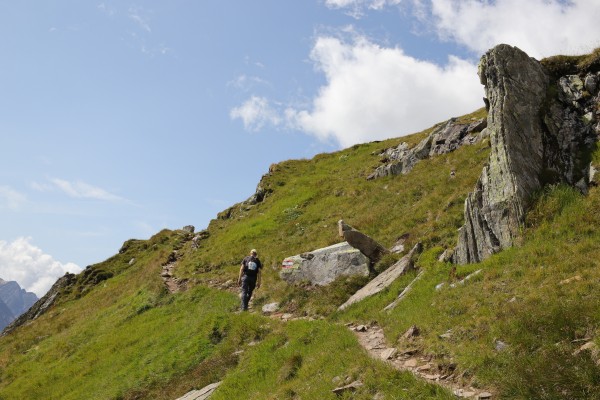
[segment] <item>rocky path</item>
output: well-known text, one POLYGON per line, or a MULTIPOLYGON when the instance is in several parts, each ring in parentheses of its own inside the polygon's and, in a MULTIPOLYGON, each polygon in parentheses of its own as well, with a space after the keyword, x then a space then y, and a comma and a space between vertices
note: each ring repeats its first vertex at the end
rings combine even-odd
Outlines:
POLYGON ((394 347, 390 347, 387 343, 382 328, 376 325, 356 325, 352 324, 347 327, 355 333, 361 346, 365 348, 370 356, 374 358, 383 360, 391 365, 396 369, 402 371, 409 371, 418 377, 426 380, 431 383, 439 385, 449 390, 458 397, 463 398, 482 400, 492 399, 492 393, 471 387, 460 386, 454 374, 452 366, 441 366, 435 363, 431 358, 420 355, 417 349, 408 349, 401 351, 394 347))

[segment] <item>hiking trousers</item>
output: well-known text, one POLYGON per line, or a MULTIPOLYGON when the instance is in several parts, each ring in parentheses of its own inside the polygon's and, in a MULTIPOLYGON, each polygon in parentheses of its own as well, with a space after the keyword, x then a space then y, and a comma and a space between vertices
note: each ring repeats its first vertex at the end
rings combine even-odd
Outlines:
POLYGON ((242 311, 248 310, 248 304, 256 285, 257 279, 256 277, 252 277, 245 274, 242 278, 242 288, 241 303, 241 307, 242 311))

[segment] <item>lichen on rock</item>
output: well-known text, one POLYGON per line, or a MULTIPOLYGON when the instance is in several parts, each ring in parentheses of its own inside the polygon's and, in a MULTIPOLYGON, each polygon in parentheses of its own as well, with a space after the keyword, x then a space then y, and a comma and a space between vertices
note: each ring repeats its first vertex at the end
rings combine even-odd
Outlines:
MULTIPOLYGON (((453 260, 460 264, 479 262, 502 249, 511 247, 522 228, 526 212, 536 192, 546 184, 563 183, 575 186, 585 193, 589 183, 589 155, 592 145, 597 139, 589 123, 582 116, 590 110, 589 102, 598 103, 584 92, 585 80, 577 76, 560 77, 555 83, 543 65, 517 48, 502 44, 488 51, 481 59, 478 70, 481 82, 484 86, 489 107, 487 130, 490 136, 491 151, 488 163, 484 168, 473 192, 468 195, 464 207, 465 223, 460 229, 458 243, 453 260)), ((597 118, 592 114, 592 121, 597 118)))

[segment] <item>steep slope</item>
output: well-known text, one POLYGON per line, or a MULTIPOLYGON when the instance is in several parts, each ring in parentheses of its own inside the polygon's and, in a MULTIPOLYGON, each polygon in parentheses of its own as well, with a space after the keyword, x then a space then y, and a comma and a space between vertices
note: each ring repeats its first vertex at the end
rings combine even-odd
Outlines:
MULTIPOLYGON (((457 266, 437 260, 444 250, 456 246, 457 230, 464 224, 464 203, 490 155, 490 143, 487 139, 418 161, 408 173, 366 180, 385 161, 380 155, 404 142, 410 150, 443 125, 439 125, 405 138, 365 144, 306 160, 290 160, 272 166, 249 199, 226 210, 197 235, 190 230, 162 231, 148 240, 128 240, 115 256, 65 280, 47 300, 48 306, 13 327, 11 332, 0 338, 0 398, 99 399, 175 399, 188 391, 221 380, 213 399, 336 399, 332 389, 357 380, 363 384, 341 398, 367 399, 382 398, 416 399, 453 398, 450 392, 369 358, 345 324, 374 323, 382 327, 391 348, 427 360, 428 368, 442 372, 447 381, 460 386, 490 389, 495 398, 600 398, 600 373, 597 347, 600 330, 600 296, 597 288, 600 281, 600 191, 592 185, 587 196, 568 186, 552 185, 533 193, 519 236, 513 242, 514 247, 494 255, 479 264, 457 266), (389 248, 401 236, 407 248, 420 241, 425 249, 415 264, 420 271, 409 272, 386 289, 339 312, 335 310, 367 280, 340 278, 328 287, 290 286, 278 279, 279 263, 286 257, 338 242, 337 220, 343 219, 389 248), (240 259, 252 248, 257 248, 265 266, 265 280, 254 301, 255 310, 268 301, 278 301, 284 311, 303 319, 286 322, 253 313, 236 313, 238 302, 233 285, 240 259), (391 311, 384 310, 412 282, 412 288, 391 311), (170 293, 161 276, 176 280, 180 292, 170 293), (404 335, 413 326, 417 326, 419 334, 404 335)), ((543 62, 553 80, 565 72, 586 74, 595 64, 596 56, 543 62), (581 68, 581 60, 593 60, 581 68)), ((373 268, 376 274, 397 260, 398 255, 387 255, 373 268)), ((465 125, 485 117, 485 109, 456 120, 465 125)), ((591 148, 590 161, 600 163, 600 151, 591 148)))
MULTIPOLYGON (((24 320, 14 330, 0 339, 0 396, 11 398, 43 397, 48 398, 175 398, 189 390, 225 378, 220 392, 249 396, 238 382, 248 369, 266 370, 265 385, 254 398, 292 398, 291 393, 313 393, 316 398, 333 398, 334 378, 350 376, 365 382, 364 396, 376 389, 386 396, 419 396, 420 392, 436 398, 448 398, 448 394, 368 358, 346 328, 325 322, 284 324, 252 314, 240 315, 233 313, 239 305, 236 295, 218 288, 236 275, 239 262, 251 246, 258 248, 266 266, 264 287, 257 292, 255 308, 268 299, 286 297, 286 310, 324 316, 351 294, 345 281, 312 293, 287 286, 278 279, 278 264, 286 255, 337 242, 337 220, 344 217, 389 245, 405 232, 429 242, 453 244, 462 213, 462 202, 488 152, 484 144, 420 163, 409 176, 368 181, 366 177, 379 163, 380 150, 399 144, 399 140, 364 145, 307 160, 289 161, 276 165, 262 183, 273 191, 255 206, 237 205, 228 219, 217 219, 194 241, 195 235, 183 230, 162 232, 147 241, 129 240, 115 256, 86 270, 57 288, 48 308, 33 320, 24 320), (180 281, 187 281, 187 291, 171 295, 162 282, 163 265, 174 264, 173 272, 180 281), (458 171, 456 178, 449 177, 452 167, 458 171), (303 360, 296 373, 293 362, 303 360), (332 359, 328 350, 336 349, 337 355, 332 359), (262 344, 248 347, 254 341, 262 344)), ((426 132, 402 140, 417 143, 426 132)))

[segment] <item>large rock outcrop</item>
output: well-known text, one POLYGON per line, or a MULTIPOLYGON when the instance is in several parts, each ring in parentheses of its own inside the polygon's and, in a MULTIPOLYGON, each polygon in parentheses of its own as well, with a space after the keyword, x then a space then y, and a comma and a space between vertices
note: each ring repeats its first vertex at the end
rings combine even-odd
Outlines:
POLYGON ((485 128, 487 123, 485 119, 481 119, 468 123, 463 123, 457 122, 456 118, 453 118, 441 124, 430 134, 414 147, 410 149, 406 142, 402 142, 398 146, 386 149, 380 154, 383 164, 376 168, 374 172, 367 177, 368 180, 379 178, 383 176, 405 174, 409 173, 414 167, 418 161, 454 151, 464 145, 469 145, 477 142, 486 134, 482 133, 485 128))
POLYGON ((349 245, 346 241, 338 244, 323 248, 284 259, 281 270, 280 277, 288 283, 295 283, 308 282, 314 285, 327 285, 340 276, 351 276, 355 275, 368 276, 369 272, 369 259, 358 250, 349 245))
POLYGON ((525 214, 534 194, 545 184, 561 182, 575 185, 585 192, 589 181, 589 162, 584 162, 595 139, 591 126, 594 116, 587 122, 582 118, 584 109, 579 102, 586 101, 576 79, 566 78, 554 83, 542 64, 517 48, 506 45, 499 45, 487 52, 482 58, 479 65, 479 74, 481 82, 484 86, 489 107, 487 129, 490 136, 491 151, 488 164, 484 168, 473 192, 469 194, 465 202, 465 224, 459 231, 459 242, 453 260, 460 264, 478 262, 498 251, 511 246, 523 225, 525 214))
POLYGON ((53 305, 59 294, 68 288, 73 286, 76 281, 76 275, 67 272, 65 275, 57 280, 48 292, 24 313, 21 315, 9 325, 5 328, 0 336, 8 334, 18 327, 26 324, 36 319, 45 312, 53 305))

